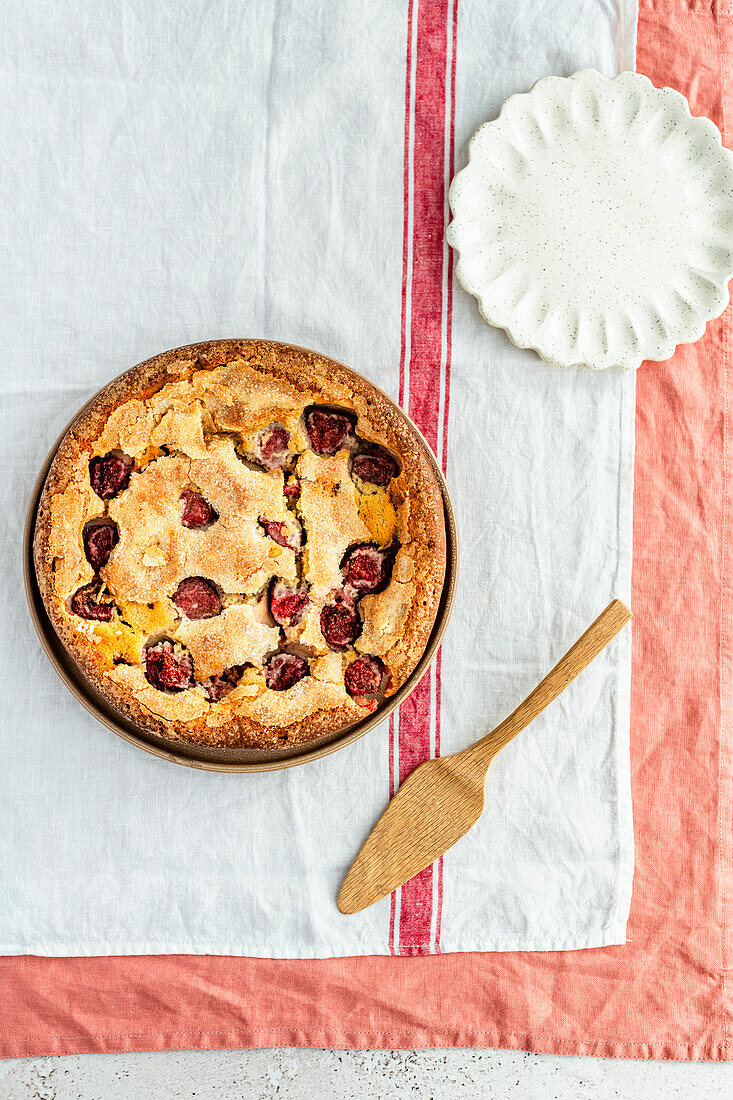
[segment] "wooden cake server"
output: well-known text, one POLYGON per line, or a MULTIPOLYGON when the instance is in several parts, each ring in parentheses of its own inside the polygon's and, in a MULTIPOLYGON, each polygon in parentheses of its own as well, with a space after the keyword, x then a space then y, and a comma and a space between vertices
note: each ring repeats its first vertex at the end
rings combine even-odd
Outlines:
POLYGON ((347 874, 338 896, 338 907, 343 914, 355 913, 380 900, 433 862, 464 835, 478 820, 484 807, 484 784, 488 768, 497 753, 524 729, 609 643, 631 618, 631 612, 620 600, 614 599, 524 701, 493 731, 469 747, 455 754, 430 760, 417 767, 400 787, 368 837, 347 874))

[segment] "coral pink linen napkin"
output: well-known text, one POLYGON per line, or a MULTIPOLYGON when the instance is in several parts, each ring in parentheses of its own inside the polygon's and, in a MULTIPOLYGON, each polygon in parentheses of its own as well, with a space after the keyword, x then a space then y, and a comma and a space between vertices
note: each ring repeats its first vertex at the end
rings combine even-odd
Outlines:
MULTIPOLYGON (((632 776, 635 807, 636 873, 627 945, 567 953, 459 954, 420 958, 373 957, 288 962, 214 956, 159 956, 94 959, 17 957, 0 959, 4 1007, 0 1051, 5 1056, 63 1052, 285 1045, 342 1047, 488 1046, 612 1056, 727 1060, 732 997, 727 979, 730 954, 731 814, 731 608, 729 531, 730 485, 730 309, 697 345, 680 350, 668 364, 647 364, 639 374, 635 503, 634 668, 632 707, 632 776)), ((669 83, 688 96, 694 113, 710 115, 725 133, 731 107, 730 64, 733 57, 733 22, 728 4, 659 0, 641 7, 637 66, 658 84, 669 83)))

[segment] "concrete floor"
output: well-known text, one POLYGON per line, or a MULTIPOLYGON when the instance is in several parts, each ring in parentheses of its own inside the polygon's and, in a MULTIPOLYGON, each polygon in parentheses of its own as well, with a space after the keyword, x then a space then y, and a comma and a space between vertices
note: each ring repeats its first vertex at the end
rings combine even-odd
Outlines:
POLYGON ((627 1061, 528 1054, 485 1050, 332 1051, 281 1049, 68 1056, 0 1061, 0 1100, 225 1100, 268 1100, 272 1097, 317 1100, 379 1100, 410 1097, 431 1100, 690 1100, 728 1100, 733 1094, 733 1064, 627 1061))

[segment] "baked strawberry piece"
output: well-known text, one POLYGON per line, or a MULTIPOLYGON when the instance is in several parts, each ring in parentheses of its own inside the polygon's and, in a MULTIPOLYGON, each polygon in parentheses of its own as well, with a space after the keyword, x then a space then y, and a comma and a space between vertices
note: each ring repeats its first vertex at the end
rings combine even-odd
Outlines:
POLYGON ((96 571, 106 565, 113 549, 119 540, 119 535, 116 524, 110 520, 93 520, 85 524, 82 536, 86 558, 96 571))
POLYGON ((189 656, 169 640, 166 640, 147 648, 144 655, 145 675, 149 683, 158 690, 169 692, 179 692, 193 686, 193 665, 189 656))
POLYGON ((182 580, 172 598, 176 608, 189 619, 194 620, 218 616, 222 610, 222 603, 219 595, 214 585, 203 577, 193 577, 182 580))
POLYGON ((101 499, 106 500, 112 499, 128 486, 134 461, 128 456, 121 453, 110 452, 103 456, 98 456, 92 459, 89 464, 89 470, 90 482, 95 492, 101 499))
POLYGON ((202 494, 189 489, 184 489, 179 497, 183 504, 183 508, 181 516, 181 521, 184 527, 191 529, 207 528, 219 518, 217 510, 205 498, 202 494))
POLYGON ((202 685, 207 698, 211 702, 217 702, 231 693, 238 684, 244 670, 244 666, 237 665, 227 669, 218 675, 207 678, 202 685))
POLYGON ((333 595, 332 599, 322 609, 320 617, 320 626, 323 636, 330 648, 337 651, 345 649, 353 643, 359 635, 361 630, 361 623, 355 602, 348 592, 341 590, 333 595))
POLYGON ((101 582, 96 579, 75 592, 70 601, 70 610, 78 617, 92 621, 109 622, 112 618, 114 605, 108 598, 103 596, 101 582))
POLYGON ((380 549, 369 542, 350 547, 341 563, 341 569, 345 583, 361 595, 377 591, 387 583, 393 555, 390 551, 380 549))
POLYGON ((297 455, 289 449, 290 434, 284 426, 277 424, 272 424, 261 432, 256 438, 257 458, 267 470, 288 469, 297 455))
POLYGON ((311 601, 306 590, 292 587, 282 580, 273 579, 270 586, 268 597, 270 613, 277 624, 283 627, 295 626, 299 623, 305 610, 311 601))
POLYGON ((380 487, 386 487, 399 472, 398 464, 392 455, 382 447, 375 447, 372 449, 355 455, 352 462, 352 475, 367 483, 380 487))
POLYGON ((265 534, 280 546, 296 551, 300 549, 303 539, 303 534, 302 529, 298 526, 296 530, 289 529, 284 521, 275 521, 264 518, 260 518, 258 522, 265 532, 265 534))
POLYGON ((385 683, 387 675, 386 667, 379 657, 363 654, 349 665, 345 674, 345 687, 348 694, 355 698, 364 697, 368 698, 376 696, 381 690, 385 683))
POLYGON ((322 455, 333 455, 354 439, 354 419, 350 414, 317 407, 309 410, 306 414, 305 420, 306 428, 311 446, 316 453, 322 455))
POLYGON ((309 675, 309 665, 305 658, 291 653, 278 652, 270 657, 264 665, 264 674, 267 687, 276 691, 287 690, 309 675))

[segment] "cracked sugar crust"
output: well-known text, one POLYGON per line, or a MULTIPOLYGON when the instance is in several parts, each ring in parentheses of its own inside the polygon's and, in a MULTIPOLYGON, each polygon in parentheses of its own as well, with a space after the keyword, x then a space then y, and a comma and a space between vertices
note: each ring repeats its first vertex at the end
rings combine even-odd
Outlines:
POLYGON ((360 722, 378 703, 348 695, 344 681, 349 665, 363 653, 382 660, 388 674, 385 694, 392 694, 410 674, 424 652, 437 612, 445 571, 445 535, 441 488, 424 448, 401 413, 363 378, 318 354, 261 341, 219 341, 178 349, 145 362, 109 384, 81 415, 61 442, 44 487, 37 516, 34 551, 39 588, 55 629, 90 681, 116 708, 147 729, 170 738, 211 745, 271 747, 311 740, 360 722), (370 594, 345 590, 342 563, 350 548, 369 543, 393 556, 391 577, 383 590, 370 594), (193 664, 195 684, 178 691, 160 691, 145 678, 145 649, 166 639, 193 664), (303 416, 311 405, 337 407, 355 423, 335 454, 314 453, 303 416), (356 600, 361 631, 353 644, 336 653, 320 631, 321 611, 335 598, 356 600), (105 501, 95 494, 89 479, 89 460, 113 454, 133 463, 127 485, 105 501), (308 604, 299 620, 280 631, 269 613, 267 591, 274 578, 307 592, 308 604), (308 674, 284 691, 266 686, 262 665, 276 651, 294 652, 307 659, 308 674), (190 620, 172 601, 180 582, 199 577, 216 589, 211 616, 190 620), (84 553, 83 525, 98 519, 114 525, 120 536, 97 574, 84 553), (379 453, 383 447, 398 461, 388 486, 370 483, 350 471, 355 452, 379 453), (111 621, 84 620, 70 611, 71 596, 90 583, 100 588, 99 599, 115 603, 111 621), (181 523, 185 504, 194 493, 204 500, 210 520, 191 527, 181 523), (234 686, 217 701, 209 701, 202 682, 226 672, 234 686), (276 426, 277 463, 263 462, 262 430, 276 426), (301 497, 283 492, 297 477, 301 497))
POLYGON ((205 456, 196 460, 175 454, 152 459, 141 471, 132 474, 128 490, 109 503, 109 514, 121 531, 135 531, 135 539, 121 540, 101 574, 111 591, 127 601, 154 602, 161 595, 170 595, 185 576, 204 575, 227 592, 256 592, 275 574, 294 580, 296 573, 294 552, 272 544, 257 524, 262 514, 294 527, 292 514, 285 505, 282 474, 251 470, 237 456, 232 439, 213 435, 205 456), (220 519, 204 530, 192 530, 182 525, 181 493, 193 484, 218 511, 220 519))

